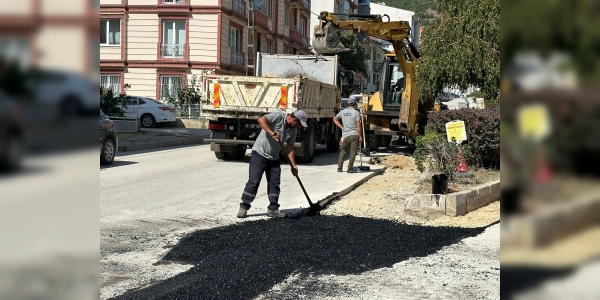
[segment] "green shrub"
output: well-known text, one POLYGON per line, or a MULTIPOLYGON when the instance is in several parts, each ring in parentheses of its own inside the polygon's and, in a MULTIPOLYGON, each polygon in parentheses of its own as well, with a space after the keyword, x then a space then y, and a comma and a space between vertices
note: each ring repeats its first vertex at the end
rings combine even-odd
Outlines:
POLYGON ((445 139, 446 133, 445 124, 450 121, 459 120, 464 121, 468 140, 462 143, 468 145, 471 153, 465 155, 470 166, 499 169, 500 165, 500 110, 496 108, 487 108, 485 109, 471 109, 447 110, 429 113, 426 129, 426 132, 433 132, 441 134, 445 139))
MULTIPOLYGON (((445 134, 434 132, 429 132, 422 136, 418 136, 416 140, 416 148, 413 156, 418 169, 422 172, 428 169, 437 174, 445 174, 449 176, 449 180, 453 180, 454 175, 460 162, 458 155, 459 153, 459 149, 455 142, 448 142, 445 134)), ((470 150, 468 145, 461 146, 461 154, 465 157, 470 156, 470 150)))
POLYGON ((124 109, 127 109, 127 105, 122 99, 127 96, 124 94, 120 94, 119 97, 115 97, 112 89, 108 89, 100 88, 100 108, 107 116, 114 117, 124 117, 124 109))

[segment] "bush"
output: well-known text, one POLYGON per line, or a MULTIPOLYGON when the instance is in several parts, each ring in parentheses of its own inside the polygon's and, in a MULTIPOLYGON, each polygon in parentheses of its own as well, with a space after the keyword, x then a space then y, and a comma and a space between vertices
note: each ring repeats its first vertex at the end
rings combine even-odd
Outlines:
POLYGON ((124 109, 127 109, 127 106, 125 102, 120 99, 127 96, 124 94, 119 95, 120 98, 116 98, 113 93, 112 89, 108 89, 100 88, 100 108, 107 116, 114 117, 124 117, 124 109))
POLYGON ((484 109, 467 109, 438 111, 429 113, 426 129, 426 132, 433 132, 441 134, 445 137, 446 133, 445 124, 450 121, 459 120, 464 121, 467 134, 467 141, 462 143, 470 146, 470 153, 465 156, 471 166, 488 168, 499 169, 500 165, 500 110, 496 108, 488 108, 484 109))
MULTIPOLYGON (((431 171, 437 174, 447 174, 450 180, 454 180, 454 175, 460 162, 458 157, 459 149, 455 142, 448 142, 445 134, 434 132, 428 132, 426 135, 418 136, 416 140, 416 148, 413 156, 418 169, 422 172, 427 168, 431 171)), ((470 154, 469 146, 467 145, 461 147, 461 153, 464 157, 468 157, 470 154)))

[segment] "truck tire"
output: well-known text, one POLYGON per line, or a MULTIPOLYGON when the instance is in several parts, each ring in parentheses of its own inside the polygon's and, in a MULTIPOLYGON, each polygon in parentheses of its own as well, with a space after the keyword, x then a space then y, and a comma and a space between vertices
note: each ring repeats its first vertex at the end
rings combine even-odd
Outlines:
POLYGON ((215 155, 217 159, 226 160, 227 156, 227 153, 223 152, 215 152, 215 155))
POLYGON ((366 134, 366 147, 369 148, 370 151, 375 151, 380 147, 381 141, 381 136, 379 136, 372 134, 366 134))
POLYGON ((246 151, 246 145, 236 145, 231 153, 227 153, 228 157, 234 160, 241 160, 245 157, 246 151))
POLYGON ((337 126, 336 126, 333 133, 332 132, 328 138, 326 146, 327 146, 327 151, 330 152, 337 152, 339 149, 339 141, 341 137, 341 132, 337 126))
POLYGON ((381 142, 380 146, 382 147, 386 147, 390 146, 392 140, 392 136, 391 136, 385 135, 387 136, 381 136, 381 142))
POLYGON ((302 162, 305 163, 311 163, 313 160, 315 155, 316 141, 316 128, 315 123, 310 123, 309 126, 309 131, 310 129, 309 135, 303 143, 304 143, 304 152, 302 155, 302 162))

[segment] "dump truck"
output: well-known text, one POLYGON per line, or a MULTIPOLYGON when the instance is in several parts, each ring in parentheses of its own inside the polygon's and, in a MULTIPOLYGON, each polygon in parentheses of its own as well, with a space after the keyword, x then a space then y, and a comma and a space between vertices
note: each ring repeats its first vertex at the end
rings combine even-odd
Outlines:
POLYGON ((352 14, 331 13, 324 11, 319 14, 319 24, 316 25, 312 42, 314 51, 321 55, 330 55, 350 51, 339 40, 337 32, 341 30, 350 30, 354 32, 379 38, 391 42, 394 49, 394 54, 387 54, 383 62, 383 70, 381 83, 377 91, 369 98, 363 97, 362 103, 365 129, 364 147, 373 151, 382 146, 389 146, 392 136, 404 136, 413 142, 417 135, 422 134, 426 123, 427 111, 434 108, 433 102, 419 104, 419 93, 415 80, 418 63, 419 53, 413 44, 408 40, 411 30, 409 23, 405 21, 390 21, 388 15, 352 14))
POLYGON ((205 87, 205 99, 201 100, 201 117, 208 119, 208 128, 210 132, 210 138, 204 140, 210 143, 210 148, 218 159, 229 160, 243 160, 248 148, 252 146, 261 130, 258 122, 258 118, 269 113, 280 111, 291 113, 299 109, 304 110, 308 117, 308 128, 298 128, 295 146, 296 161, 310 164, 314 160, 316 145, 321 144, 326 146, 328 152, 338 152, 341 133, 332 120, 340 109, 341 97, 337 85, 338 56, 323 57, 304 55, 271 55, 258 53, 256 63, 256 76, 218 75, 209 75, 205 87))

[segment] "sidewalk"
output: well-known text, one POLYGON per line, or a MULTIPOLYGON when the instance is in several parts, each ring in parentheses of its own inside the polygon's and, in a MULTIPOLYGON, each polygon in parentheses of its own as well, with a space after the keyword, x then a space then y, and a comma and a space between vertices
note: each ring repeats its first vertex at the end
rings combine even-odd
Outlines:
POLYGON ((207 129, 185 128, 178 128, 172 127, 170 128, 143 128, 137 133, 119 133, 118 151, 121 152, 135 151, 159 148, 184 145, 198 144, 202 144, 205 138, 209 137, 210 133, 207 129))

